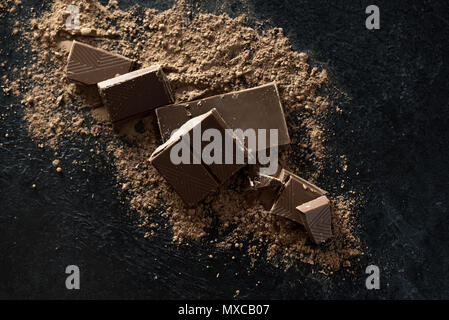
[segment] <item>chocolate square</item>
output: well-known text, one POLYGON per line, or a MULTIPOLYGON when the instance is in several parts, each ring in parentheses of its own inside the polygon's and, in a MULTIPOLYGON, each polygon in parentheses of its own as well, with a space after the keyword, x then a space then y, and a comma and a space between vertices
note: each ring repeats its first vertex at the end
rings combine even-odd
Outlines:
MULTIPOLYGON (((214 191, 230 177, 246 164, 227 164, 223 163, 219 164, 214 163, 210 164, 203 163, 201 152, 208 143, 200 140, 206 129, 217 129, 222 139, 222 156, 224 160, 224 143, 227 126, 216 110, 212 109, 211 111, 190 120, 183 125, 173 134, 169 140, 155 150, 150 159, 151 162, 159 172, 172 186, 188 206, 194 206, 205 197, 214 191), (190 154, 189 158, 190 164, 174 164, 170 156, 172 149, 184 141, 190 142, 187 148, 190 154), (194 150, 193 144, 196 137, 194 131, 197 128, 200 135, 199 150, 194 150), (197 159, 199 163, 195 164, 193 159, 197 159)), ((243 146, 230 136, 234 148, 242 148, 243 146)))
POLYGON ((68 61, 66 69, 66 74, 68 79, 89 85, 97 84, 99 82, 112 78, 118 74, 120 75, 129 72, 132 68, 135 61, 120 55, 103 50, 74 40, 68 57, 68 61))
POLYGON ((175 165, 171 162, 170 155, 171 148, 182 139, 179 137, 176 139, 168 141, 168 144, 163 149, 154 151, 150 159, 151 163, 175 190, 185 203, 189 206, 194 206, 206 196, 218 188, 218 183, 214 178, 202 164, 182 164, 175 165))
POLYGON ((178 104, 161 107, 156 109, 159 127, 163 141, 168 140, 172 132, 188 120, 214 108, 215 107, 229 127, 233 129, 241 129, 244 131, 248 129, 263 129, 267 130, 267 137, 264 148, 258 146, 258 151, 264 150, 270 147, 286 145, 290 144, 290 139, 276 83, 275 82, 252 88, 206 98, 199 100, 178 104), (269 141, 269 129, 278 129, 278 141, 269 141))
POLYGON ((160 65, 153 66, 138 70, 113 78, 98 83, 98 87, 101 98, 110 115, 112 122, 116 123, 120 121, 125 121, 132 118, 146 115, 152 110, 157 107, 173 103, 174 99, 169 82, 160 65))

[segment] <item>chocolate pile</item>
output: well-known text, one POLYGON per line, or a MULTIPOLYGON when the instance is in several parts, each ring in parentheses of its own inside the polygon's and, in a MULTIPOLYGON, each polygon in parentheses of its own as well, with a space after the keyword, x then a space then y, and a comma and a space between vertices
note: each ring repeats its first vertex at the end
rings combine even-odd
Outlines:
MULTIPOLYGON (((68 79, 88 85, 96 84, 103 103, 106 107, 113 125, 147 115, 155 110, 163 143, 152 155, 149 160, 159 172, 172 186, 187 206, 192 207, 196 205, 209 194, 214 192, 232 176, 246 166, 241 164, 205 164, 201 159, 197 162, 193 161, 188 164, 173 164, 169 156, 170 150, 186 136, 192 137, 192 130, 201 124, 201 130, 212 129, 224 132, 228 129, 266 129, 277 129, 279 138, 273 141, 265 136, 264 141, 257 141, 257 150, 249 150, 256 153, 288 145, 290 140, 276 83, 272 83, 249 89, 180 104, 174 104, 174 97, 168 80, 159 64, 131 72, 135 64, 133 60, 79 42, 73 41, 66 71, 68 79)), ((320 243, 332 236, 331 227, 331 206, 326 192, 283 168, 273 175, 263 175, 257 170, 248 170, 248 172, 257 171, 256 175, 249 173, 249 183, 248 192, 253 193, 271 213, 287 218, 303 225, 315 243, 320 243)), ((248 155, 248 142, 233 135, 234 149, 244 149, 244 155, 248 155)), ((191 152, 193 158, 201 156, 191 152)), ((259 163, 251 165, 257 167, 259 163)))

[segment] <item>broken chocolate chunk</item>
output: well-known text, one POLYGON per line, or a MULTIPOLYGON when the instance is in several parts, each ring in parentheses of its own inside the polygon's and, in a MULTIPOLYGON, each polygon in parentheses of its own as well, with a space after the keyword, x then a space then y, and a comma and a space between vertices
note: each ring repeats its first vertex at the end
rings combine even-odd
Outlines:
POLYGON ((231 136, 226 137, 228 127, 217 111, 213 108, 212 110, 188 121, 172 135, 170 139, 156 149, 150 158, 150 161, 172 186, 188 206, 193 206, 215 190, 241 168, 245 166, 245 162, 241 163, 236 163, 234 156, 238 152, 246 153, 242 144, 235 137, 231 136), (214 144, 219 147, 221 146, 221 150, 214 150, 210 154, 214 161, 205 161, 205 151, 208 145, 204 138, 204 132, 209 129, 215 130, 219 139, 223 139, 220 144, 214 144), (226 149, 228 147, 233 150, 233 161, 226 164, 226 149), (194 145, 197 144, 198 148, 194 145), (214 152, 220 152, 220 154, 214 152))
POLYGON ((112 121, 115 123, 128 120, 135 117, 144 116, 157 107, 173 103, 174 99, 172 91, 168 80, 159 65, 156 65, 127 73, 123 75, 103 81, 97 84, 101 98, 109 113, 112 121))
POLYGON ((215 107, 230 128, 244 130, 251 129, 257 132, 261 129, 265 129, 266 133, 266 140, 261 143, 257 142, 257 152, 269 148, 290 144, 290 139, 276 83, 275 82, 257 87, 215 96, 195 101, 179 104, 161 107, 156 109, 159 127, 163 141, 168 140, 173 131, 190 119, 206 112, 215 107), (278 129, 278 137, 277 141, 270 141, 269 129, 278 129))
POLYGON ((113 77, 119 74, 124 74, 128 72, 132 69, 135 60, 133 60, 120 55, 103 50, 74 40, 68 57, 68 63, 66 69, 66 74, 68 79, 88 85, 97 84, 97 83, 113 77))
POLYGON ((259 175, 249 177, 247 191, 252 195, 248 199, 249 203, 256 201, 261 203, 265 210, 270 210, 272 207, 280 190, 283 185, 282 179, 275 177, 262 174, 257 174, 259 175))
POLYGON ((295 208, 300 216, 304 226, 307 230, 312 240, 316 243, 322 242, 326 240, 332 236, 331 223, 331 209, 329 199, 325 196, 320 196, 320 197, 305 203, 295 208))
POLYGON ((283 169, 281 173, 283 176, 284 183, 277 195, 277 199, 274 203, 271 209, 271 213, 278 215, 302 224, 308 232, 312 240, 316 243, 322 242, 332 236, 331 227, 331 209, 329 201, 326 196, 327 192, 321 189, 309 182, 283 169))

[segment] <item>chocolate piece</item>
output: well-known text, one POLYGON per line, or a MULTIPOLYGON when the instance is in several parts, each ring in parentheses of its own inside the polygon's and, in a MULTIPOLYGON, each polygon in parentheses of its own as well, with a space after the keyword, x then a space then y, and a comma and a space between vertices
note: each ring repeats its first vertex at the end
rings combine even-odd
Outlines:
POLYGON ((265 210, 270 210, 272 207, 280 190, 283 185, 282 180, 275 177, 260 174, 256 176, 249 178, 249 186, 246 190, 252 193, 252 196, 247 200, 251 201, 256 199, 261 203, 265 210))
POLYGON ((271 188, 269 189, 277 188, 282 186, 282 180, 275 177, 274 177, 262 174, 258 174, 260 175, 254 181, 254 188, 256 189, 260 189, 271 188))
POLYGON ((98 87, 102 100, 108 111, 111 117, 112 122, 124 121, 137 116, 143 116, 155 108, 167 104, 173 103, 174 99, 169 82, 159 65, 153 66, 138 70, 113 78, 98 83, 98 87))
MULTIPOLYGON (((205 117, 201 122, 201 137, 206 129, 216 129, 220 133, 221 147, 221 157, 219 153, 215 157, 217 161, 213 161, 212 163, 204 164, 221 185, 225 182, 235 173, 247 163, 247 152, 242 143, 235 137, 226 132, 229 127, 215 108, 205 114, 210 114, 210 116, 205 117), (226 163, 226 151, 232 152, 232 157, 228 163, 226 163), (241 152, 242 156, 242 162, 238 164, 237 157, 237 152, 241 152), (226 150, 226 143, 230 142, 229 150, 226 150)), ((210 143, 205 141, 201 141, 201 151, 210 143)), ((193 141, 193 130, 189 131, 190 141, 193 141)), ((215 152, 211 155, 215 156, 215 152)))
MULTIPOLYGON (((210 111, 192 119, 187 122, 172 135, 170 139, 156 149, 150 158, 150 161, 172 186, 188 206, 193 206, 209 194, 214 191, 231 176, 244 166, 244 164, 215 164, 206 164, 201 158, 203 148, 208 144, 201 139, 205 130, 210 129, 216 129, 220 132, 223 139, 222 146, 222 159, 225 159, 224 150, 225 152, 224 144, 227 125, 216 110, 216 108, 210 111), (188 163, 174 164, 170 156, 171 151, 175 146, 179 147, 182 142, 188 141, 188 145, 184 148, 189 152, 188 163), (198 129, 200 141, 196 141, 200 144, 200 150, 195 150, 193 138, 198 138, 194 133, 198 129)), ((234 152, 238 148, 243 148, 243 145, 233 137, 227 137, 232 141, 232 145, 234 152)))
POLYGON ((206 112, 215 107, 231 129, 241 129, 244 131, 248 129, 267 129, 267 139, 265 147, 257 147, 258 151, 271 147, 289 144, 290 140, 280 99, 276 84, 275 82, 253 88, 211 97, 195 101, 174 105, 166 106, 156 109, 160 131, 163 141, 168 140, 172 132, 190 119, 206 112), (269 142, 269 129, 278 129, 278 142, 275 141, 269 142))
POLYGON ((108 52, 74 40, 68 57, 68 63, 66 69, 67 78, 76 81, 89 85, 96 84, 102 81, 113 77, 119 74, 123 74, 130 71, 135 61, 120 55, 108 52))
POLYGON ((305 203, 295 208, 300 216, 303 223, 309 234, 314 242, 317 243, 323 242, 332 236, 331 223, 331 210, 329 200, 326 196, 320 196, 320 197, 305 203))
POLYGON ((271 213, 284 217, 299 223, 304 226, 315 243, 321 242, 332 236, 331 227, 331 209, 328 200, 326 196, 327 192, 286 170, 282 170, 280 174, 284 176, 284 185, 279 192, 276 200, 271 209, 271 213))

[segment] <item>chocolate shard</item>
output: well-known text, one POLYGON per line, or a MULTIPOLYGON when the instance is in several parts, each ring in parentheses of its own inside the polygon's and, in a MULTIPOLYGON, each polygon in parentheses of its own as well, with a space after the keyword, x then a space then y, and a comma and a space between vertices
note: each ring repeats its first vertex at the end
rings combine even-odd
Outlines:
POLYGON ((326 196, 327 192, 323 190, 311 183, 303 179, 284 169, 281 172, 283 184, 271 209, 271 213, 281 216, 301 224, 306 228, 311 238, 315 243, 319 243, 331 237, 332 233, 328 232, 331 227, 331 219, 330 221, 331 211, 329 201, 326 196), (315 207, 320 208, 322 215, 317 216, 315 207), (325 198, 327 201, 327 207, 329 211, 324 210, 325 198), (312 202, 319 198, 319 202, 312 202), (311 207, 304 207, 301 205, 308 205, 311 207), (318 216, 318 220, 314 219, 318 216), (301 210, 306 210, 303 213, 301 210))
POLYGON ((267 136, 266 141, 257 146, 257 151, 261 151, 271 147, 286 145, 290 143, 290 139, 276 83, 275 82, 257 87, 215 96, 195 101, 179 104, 161 107, 156 110, 159 127, 163 141, 168 140, 173 131, 190 119, 206 112, 215 107, 231 129, 241 129, 244 131, 248 129, 252 129, 256 130, 256 135, 259 129, 265 129, 267 136), (278 129, 278 141, 270 141, 270 136, 269 129, 278 129))
POLYGON ((273 188, 277 188, 281 186, 282 185, 282 181, 278 178, 262 174, 258 174, 260 175, 254 181, 254 188, 256 189, 273 188))
POLYGON ((262 204, 265 210, 270 210, 272 207, 281 188, 282 188, 283 184, 282 180, 268 175, 259 174, 253 177, 249 177, 249 185, 246 189, 253 195, 247 200, 252 201, 255 199, 262 204))
POLYGON ((162 105, 173 103, 174 97, 169 82, 160 65, 155 65, 149 67, 124 74, 120 76, 103 81, 97 84, 101 98, 109 113, 113 123, 125 121, 135 117, 147 115, 151 110, 162 105))
MULTIPOLYGON (((212 110, 188 121, 183 125, 162 145, 158 147, 150 157, 150 161, 155 167, 165 178, 188 206, 194 206, 208 195, 213 192, 230 177, 246 164, 227 163, 205 163, 202 158, 202 151, 206 145, 202 139, 204 131, 211 129, 215 129, 220 132, 220 136, 226 134, 227 125, 216 110, 212 110), (173 161, 171 156, 172 150, 179 156, 180 145, 185 143, 183 152, 187 151, 188 156, 186 162, 180 161, 173 161), (199 151, 194 147, 195 142, 199 144, 199 151)), ((243 148, 243 145, 231 137, 228 137, 232 143, 234 150, 238 148, 243 148)))
POLYGON ((300 216, 304 226, 308 232, 311 238, 315 243, 319 243, 323 242, 332 236, 331 223, 331 209, 329 199, 325 196, 320 196, 320 197, 305 203, 295 208, 300 216))
POLYGON ((130 71, 134 64, 134 60, 127 58, 123 56, 100 49, 74 40, 68 57, 68 61, 66 69, 66 74, 68 79, 89 85, 97 84, 97 83, 113 77, 119 74, 124 74, 130 71))

